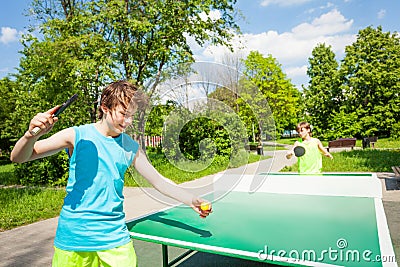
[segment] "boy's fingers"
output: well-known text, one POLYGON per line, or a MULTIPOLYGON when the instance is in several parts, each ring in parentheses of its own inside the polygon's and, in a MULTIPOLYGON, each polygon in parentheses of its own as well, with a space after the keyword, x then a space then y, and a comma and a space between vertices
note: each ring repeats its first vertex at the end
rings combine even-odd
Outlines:
POLYGON ((201 209, 199 213, 200 217, 205 218, 212 212, 212 209, 208 210, 205 210, 207 211, 202 210, 201 209))
POLYGON ((55 112, 57 110, 58 106, 55 107, 49 110, 44 113, 38 113, 31 121, 30 128, 29 126, 30 131, 31 131, 37 127, 39 127, 40 128, 42 132, 48 132, 52 128, 54 123, 59 120, 58 119, 58 118, 52 116, 53 112, 55 112))
POLYGON ((202 199, 201 198, 197 198, 192 201, 192 206, 193 210, 199 214, 201 218, 206 218, 212 211, 212 206, 210 202, 202 199))
POLYGON ((61 105, 58 105, 54 107, 45 112, 46 113, 47 113, 51 115, 55 113, 60 106, 61 105))

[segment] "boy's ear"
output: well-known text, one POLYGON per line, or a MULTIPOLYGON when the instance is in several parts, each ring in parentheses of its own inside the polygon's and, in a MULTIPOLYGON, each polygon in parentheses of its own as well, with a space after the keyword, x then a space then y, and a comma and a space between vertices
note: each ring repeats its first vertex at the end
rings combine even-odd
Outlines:
POLYGON ((106 105, 101 105, 100 108, 103 112, 103 113, 107 113, 109 111, 108 107, 104 106, 106 105))

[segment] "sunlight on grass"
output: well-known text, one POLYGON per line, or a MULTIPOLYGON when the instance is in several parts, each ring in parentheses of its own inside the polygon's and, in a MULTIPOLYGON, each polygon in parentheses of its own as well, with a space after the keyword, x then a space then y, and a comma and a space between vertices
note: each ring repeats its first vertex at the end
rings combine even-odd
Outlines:
POLYGON ((65 192, 63 189, 41 188, 20 188, 14 187, 12 188, 0 188, 0 231, 8 230, 20 226, 32 223, 38 221, 58 216, 65 196, 65 192))

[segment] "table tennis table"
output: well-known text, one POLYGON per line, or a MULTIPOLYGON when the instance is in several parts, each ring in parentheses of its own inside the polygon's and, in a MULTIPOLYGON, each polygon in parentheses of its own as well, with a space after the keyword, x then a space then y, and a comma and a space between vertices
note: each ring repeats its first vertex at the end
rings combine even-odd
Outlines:
POLYGON ((289 173, 261 173, 256 175, 216 175, 213 184, 214 190, 202 197, 213 203, 213 212, 205 219, 201 219, 191 208, 181 205, 170 207, 148 215, 128 221, 127 225, 133 239, 162 244, 163 266, 172 266, 194 251, 210 253, 284 266, 377 266, 388 267, 397 266, 382 201, 382 189, 380 180, 372 173, 304 175, 289 173), (169 262, 168 256, 168 245, 189 250, 183 255, 169 262))

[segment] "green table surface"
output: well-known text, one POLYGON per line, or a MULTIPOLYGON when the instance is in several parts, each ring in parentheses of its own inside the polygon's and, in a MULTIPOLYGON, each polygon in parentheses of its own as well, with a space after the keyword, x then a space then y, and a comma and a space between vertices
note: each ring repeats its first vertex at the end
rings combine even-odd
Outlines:
MULTIPOLYGON (((323 267, 323 263, 340 266, 383 266, 376 258, 380 256, 380 250, 375 211, 374 198, 360 197, 328 196, 267 193, 231 192, 213 203, 213 213, 205 219, 201 219, 194 211, 187 207, 179 206, 168 209, 128 222, 127 226, 133 238, 153 242, 258 261, 286 265, 305 266, 315 261, 323 267), (299 261, 291 261, 294 257, 299 261)), ((210 194, 206 198, 212 201, 214 196, 210 194)))

